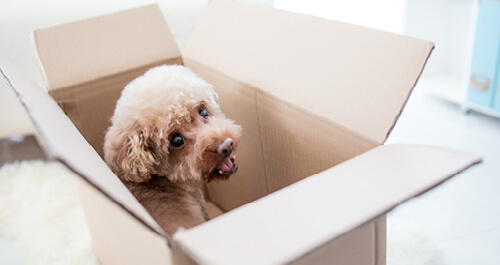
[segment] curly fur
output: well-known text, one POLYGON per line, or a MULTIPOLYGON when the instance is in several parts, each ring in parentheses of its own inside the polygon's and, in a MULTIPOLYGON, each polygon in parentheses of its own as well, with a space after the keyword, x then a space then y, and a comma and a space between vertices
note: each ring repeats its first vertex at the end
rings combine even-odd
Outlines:
POLYGON ((205 221, 207 217, 204 206, 203 183, 218 179, 227 179, 232 172, 217 173, 220 166, 230 158, 223 156, 217 152, 217 148, 229 137, 237 148, 241 134, 241 127, 225 117, 220 108, 217 95, 212 86, 199 77, 186 67, 177 65, 164 65, 152 69, 134 80, 124 88, 111 120, 112 124, 106 133, 104 147, 104 157, 108 165, 152 215, 167 233, 172 234, 180 227, 189 228, 205 221), (170 144, 171 136, 181 134, 185 142, 181 148, 175 148, 170 144), (201 108, 207 109, 209 116, 204 118, 198 113, 201 108))

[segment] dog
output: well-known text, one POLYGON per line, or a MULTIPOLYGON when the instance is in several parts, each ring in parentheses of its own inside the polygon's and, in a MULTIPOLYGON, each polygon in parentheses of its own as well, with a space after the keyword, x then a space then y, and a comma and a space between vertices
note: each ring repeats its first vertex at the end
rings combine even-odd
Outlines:
POLYGON ((111 121, 111 125, 106 132, 104 143, 104 158, 107 164, 158 223, 166 233, 171 236, 179 229, 188 229, 207 221, 209 217, 205 207, 204 184, 214 180, 227 180, 237 169, 234 153, 239 144, 242 130, 235 122, 225 117, 220 107, 218 95, 212 86, 186 67, 179 65, 163 65, 151 69, 125 86, 117 102, 111 121))

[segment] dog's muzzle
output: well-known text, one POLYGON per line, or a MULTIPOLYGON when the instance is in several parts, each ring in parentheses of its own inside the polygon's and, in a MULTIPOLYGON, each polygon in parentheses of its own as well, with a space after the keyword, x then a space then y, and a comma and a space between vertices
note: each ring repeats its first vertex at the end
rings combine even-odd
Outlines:
POLYGON ((234 141, 230 138, 226 138, 223 143, 218 146, 216 150, 217 153, 221 156, 225 158, 229 157, 233 151, 234 149, 234 141))
POLYGON ((234 156, 230 157, 233 152, 234 148, 234 141, 230 138, 226 138, 223 143, 219 145, 216 149, 216 153, 220 156, 224 158, 223 162, 218 166, 216 167, 215 172, 216 174, 221 175, 228 175, 232 174, 237 171, 237 166, 235 162, 234 161, 234 156))

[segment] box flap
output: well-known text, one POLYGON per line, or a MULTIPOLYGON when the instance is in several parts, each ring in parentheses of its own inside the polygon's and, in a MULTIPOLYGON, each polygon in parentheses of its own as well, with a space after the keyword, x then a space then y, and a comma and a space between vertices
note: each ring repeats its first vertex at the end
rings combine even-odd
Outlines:
POLYGON ((101 192, 81 178, 76 180, 76 184, 92 239, 94 251, 99 258, 100 264, 106 265, 111 264, 127 265, 148 264, 170 264, 173 254, 172 249, 169 248, 165 238, 144 225, 126 211, 119 207, 101 192))
POLYGON ((282 264, 296 260, 313 250, 364 224, 390 210, 400 203, 424 192, 441 183, 452 176, 481 161, 479 156, 438 148, 408 145, 383 145, 316 175, 311 176, 252 203, 247 204, 213 220, 192 229, 174 234, 174 240, 197 260, 206 264, 282 264))
POLYGON ((379 143, 383 143, 392 129, 421 73, 428 57, 434 46, 429 42, 399 35, 319 18, 236 1, 222 0, 213 0, 209 4, 185 50, 185 57, 205 65, 252 86, 260 88, 283 99, 336 122, 379 143))
POLYGON ((81 135, 70 120, 59 107, 53 99, 41 88, 28 81, 16 71, 12 65, 0 58, 0 71, 5 81, 16 93, 18 98, 23 105, 33 123, 38 138, 42 146, 49 156, 63 163, 71 170, 80 176, 93 186, 102 192, 113 201, 129 212, 150 229, 164 236, 163 231, 142 206, 108 167, 96 152, 81 135))
POLYGON ((49 90, 69 87, 130 70, 180 56, 179 50, 158 5, 149 5, 108 15, 34 31, 34 42, 49 90))

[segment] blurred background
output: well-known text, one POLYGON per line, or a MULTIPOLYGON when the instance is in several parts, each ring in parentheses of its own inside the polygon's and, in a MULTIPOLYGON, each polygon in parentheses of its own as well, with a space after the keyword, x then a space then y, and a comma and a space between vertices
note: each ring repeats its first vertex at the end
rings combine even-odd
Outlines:
MULTIPOLYGON (((308 14, 433 41, 436 45, 420 80, 387 143, 411 143, 444 146, 483 155, 484 162, 447 182, 434 190, 400 205, 388 215, 388 231, 396 224, 407 223, 429 235, 443 253, 443 264, 500 264, 500 118, 500 112, 494 108, 500 100, 497 89, 498 77, 488 77, 489 87, 478 90, 470 85, 471 73, 480 57, 493 62, 498 62, 498 51, 481 49, 482 55, 478 55, 474 47, 482 47, 484 41, 499 49, 500 29, 490 27, 499 23, 483 23, 485 17, 494 22, 495 17, 500 18, 500 0, 353 0, 349 1, 331 0, 262 0, 253 2, 295 12, 308 14), (487 98, 486 103, 478 102, 475 92, 487 98), (483 31, 494 37, 481 37, 483 31)), ((26 76, 42 87, 43 81, 29 37, 33 30, 72 21, 109 13, 158 1, 182 51, 208 0, 154 1, 126 0, 122 1, 0 0, 0 56, 11 62, 26 76)), ((6 149, 12 148, 12 142, 22 142, 34 132, 27 115, 17 101, 12 91, 0 82, 0 146, 4 161, 6 157, 6 149)), ((19 159, 24 159, 37 150, 28 149, 19 159)))

